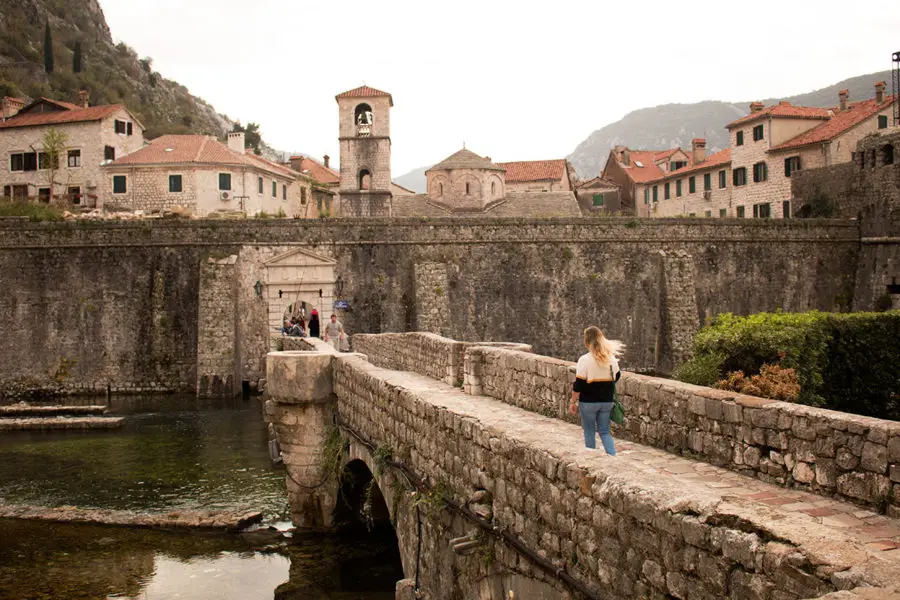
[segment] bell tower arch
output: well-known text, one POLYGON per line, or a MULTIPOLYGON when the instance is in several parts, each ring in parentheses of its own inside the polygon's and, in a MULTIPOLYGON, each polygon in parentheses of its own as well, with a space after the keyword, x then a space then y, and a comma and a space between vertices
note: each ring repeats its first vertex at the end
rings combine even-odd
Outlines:
POLYGON ((336 99, 339 109, 340 178, 341 216, 391 216, 391 183, 390 160, 391 147, 390 130, 390 110, 393 105, 391 94, 367 86, 363 86, 337 95, 336 99))

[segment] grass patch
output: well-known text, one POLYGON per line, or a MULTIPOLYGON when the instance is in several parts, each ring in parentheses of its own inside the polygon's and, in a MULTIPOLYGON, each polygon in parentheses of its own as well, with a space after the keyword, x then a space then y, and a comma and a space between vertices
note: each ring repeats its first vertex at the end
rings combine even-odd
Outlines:
POLYGON ((37 222, 40 221, 63 221, 63 216, 62 211, 54 207, 44 204, 14 201, 0 201, 0 217, 27 217, 29 221, 37 222))

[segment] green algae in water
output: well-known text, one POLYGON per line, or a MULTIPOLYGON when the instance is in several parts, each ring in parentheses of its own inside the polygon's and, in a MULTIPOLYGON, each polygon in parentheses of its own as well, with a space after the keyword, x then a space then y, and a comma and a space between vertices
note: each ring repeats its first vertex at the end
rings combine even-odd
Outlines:
POLYGON ((0 436, 0 499, 6 503, 53 507, 62 505, 144 511, 203 509, 261 509, 269 520, 283 519, 287 512, 283 469, 272 466, 268 455, 266 430, 258 400, 252 399, 189 410, 197 406, 194 398, 182 398, 179 403, 168 398, 165 411, 129 415, 122 430, 78 432, 13 432, 0 436))

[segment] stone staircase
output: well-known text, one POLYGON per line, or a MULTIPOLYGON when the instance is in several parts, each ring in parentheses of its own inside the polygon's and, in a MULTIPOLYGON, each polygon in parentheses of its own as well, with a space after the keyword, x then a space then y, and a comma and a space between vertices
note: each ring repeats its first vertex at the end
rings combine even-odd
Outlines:
POLYGON ((106 414, 107 406, 100 405, 76 406, 52 405, 54 406, 34 405, 21 402, 13 405, 0 406, 0 431, 16 431, 29 430, 33 431, 68 430, 111 429, 121 427, 124 421, 124 417, 113 417, 106 414))

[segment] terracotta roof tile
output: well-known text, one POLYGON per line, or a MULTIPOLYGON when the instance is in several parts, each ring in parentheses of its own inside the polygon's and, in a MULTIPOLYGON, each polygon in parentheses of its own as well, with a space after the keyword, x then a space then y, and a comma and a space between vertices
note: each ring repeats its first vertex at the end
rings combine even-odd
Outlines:
POLYGON ((751 122, 764 117, 806 119, 819 119, 823 120, 829 118, 830 114, 830 109, 814 107, 795 106, 788 102, 783 101, 778 104, 763 108, 761 111, 753 112, 726 125, 726 129, 731 129, 737 126, 751 122))
POLYGON ((558 181, 566 177, 566 159, 557 159, 555 160, 531 161, 524 161, 496 163, 499 167, 506 169, 505 182, 521 182, 551 180, 558 181))
POLYGON ((113 162, 108 166, 183 164, 190 163, 212 165, 219 165, 252 167, 293 179, 299 174, 289 168, 274 163, 254 154, 244 154, 233 151, 224 144, 208 136, 198 135, 164 135, 155 139, 148 145, 113 162))
POLYGON ((463 148, 427 170, 425 173, 436 170, 445 170, 465 168, 499 170, 505 170, 504 168, 494 163, 487 157, 482 157, 467 149, 463 148))
POLYGON ((629 150, 630 158, 630 166, 626 166, 619 161, 620 166, 632 181, 636 183, 644 183, 648 181, 655 180, 665 176, 665 172, 660 167, 655 164, 656 161, 670 156, 679 149, 677 148, 665 151, 653 150, 646 151, 642 150, 629 150))
POLYGON ((340 176, 338 172, 333 169, 326 167, 313 159, 309 157, 303 156, 300 162, 300 169, 302 173, 312 178, 317 182, 321 184, 328 185, 339 184, 340 180, 340 176))
POLYGON ((619 188, 620 186, 616 183, 598 176, 588 180, 586 180, 576 185, 576 189, 589 189, 612 188, 619 188))
POLYGON ((96 121, 113 115, 120 110, 125 110, 124 105, 120 104, 103 105, 86 108, 79 107, 47 113, 19 113, 0 123, 0 129, 8 129, 22 127, 81 122, 96 121))
POLYGON ((695 173, 707 170, 707 169, 720 167, 731 163, 731 149, 727 148, 718 152, 708 156, 703 162, 689 165, 676 171, 665 173, 657 179, 645 181, 649 183, 656 181, 660 181, 680 178, 687 174, 695 173))
POLYGON ((777 151, 795 148, 811 144, 829 141, 853 127, 874 116, 879 112, 889 107, 893 101, 893 96, 887 96, 882 103, 878 104, 872 99, 848 104, 847 109, 836 113, 830 119, 819 125, 769 150, 777 151))
POLYGON ((335 96, 336 99, 347 98, 387 97, 390 101, 390 105, 393 106, 392 96, 389 93, 364 85, 339 94, 335 96))

